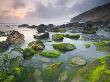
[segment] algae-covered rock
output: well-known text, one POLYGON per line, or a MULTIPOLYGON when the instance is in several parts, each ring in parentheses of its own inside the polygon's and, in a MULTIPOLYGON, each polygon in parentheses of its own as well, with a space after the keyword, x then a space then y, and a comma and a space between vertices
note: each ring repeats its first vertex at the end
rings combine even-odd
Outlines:
POLYGON ((97 48, 102 51, 110 51, 110 40, 106 40, 104 41, 99 41, 94 43, 97 48))
POLYGON ((23 51, 23 57, 26 58, 33 56, 35 53, 35 51, 31 48, 25 48, 23 51))
POLYGON ((52 35, 52 40, 57 41, 63 41, 64 37, 64 35, 62 34, 56 34, 52 35))
POLYGON ((44 51, 39 54, 42 56, 51 57, 55 57, 60 56, 60 52, 58 51, 44 51))
POLYGON ((41 40, 37 40, 37 41, 30 42, 28 45, 28 46, 36 51, 39 51, 44 50, 45 46, 41 40))
POLYGON ((89 44, 85 44, 86 49, 87 48, 90 48, 92 46, 89 44))
POLYGON ((63 72, 59 75, 58 81, 60 82, 62 82, 66 81, 67 77, 68 79, 68 71, 65 71, 63 72))
POLYGON ((107 57, 103 57, 92 62, 93 63, 88 64, 79 71, 77 76, 74 78, 80 78, 79 82, 109 82, 110 80, 109 76, 110 78, 110 69, 108 63, 109 65, 110 61, 109 63, 108 61, 110 57, 110 56, 105 56, 107 57))
POLYGON ((45 71, 45 72, 47 76, 50 76, 56 72, 57 72, 57 71, 59 68, 63 63, 63 61, 60 61, 49 65, 48 66, 45 71))
POLYGON ((57 44, 53 44, 53 48, 63 51, 70 51, 76 49, 75 45, 68 43, 61 43, 57 44))
POLYGON ((70 60, 70 65, 75 66, 82 66, 86 64, 87 63, 86 60, 82 59, 84 58, 77 57, 75 57, 70 60))
POLYGON ((80 38, 80 35, 78 34, 65 34, 64 36, 67 38, 76 39, 76 40, 80 38))

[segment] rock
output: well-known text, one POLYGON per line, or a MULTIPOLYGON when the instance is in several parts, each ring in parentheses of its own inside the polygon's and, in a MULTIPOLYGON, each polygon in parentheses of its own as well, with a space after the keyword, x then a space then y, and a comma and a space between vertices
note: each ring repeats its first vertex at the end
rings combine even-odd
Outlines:
POLYGON ((23 25, 18 25, 18 27, 29 27, 29 25, 27 24, 21 24, 23 25))
POLYGON ((28 26, 28 28, 33 28, 34 29, 38 27, 35 25, 31 25, 33 26, 28 26))
POLYGON ((37 41, 30 42, 28 45, 28 46, 36 51, 41 51, 45 49, 45 46, 41 40, 37 40, 37 41))
POLYGON ((57 62, 53 64, 48 65, 48 66, 45 71, 46 75, 46 78, 48 76, 49 77, 53 75, 53 74, 57 72, 57 69, 65 62, 62 61, 58 61, 60 62, 57 62))
POLYGON ((85 26, 82 32, 83 33, 88 34, 92 34, 96 33, 96 29, 94 28, 92 24, 87 24, 86 27, 85 26))
POLYGON ((37 39, 48 39, 49 37, 49 33, 47 32, 44 33, 36 35, 34 35, 34 38, 37 39))
POLYGON ((60 52, 58 51, 44 51, 39 54, 42 56, 49 57, 52 58, 50 57, 55 57, 60 56, 60 52))
POLYGON ((76 39, 76 40, 80 38, 80 35, 78 34, 65 34, 64 36, 67 38, 76 39))
POLYGON ((1 42, 0 43, 0 52, 4 51, 8 49, 10 45, 7 41, 3 41, 1 42))
POLYGON ((82 66, 86 65, 87 62, 82 58, 78 57, 75 57, 70 60, 70 65, 75 66, 82 66))
POLYGON ((76 49, 75 45, 68 43, 61 43, 57 44, 53 44, 53 48, 57 49, 61 51, 71 51, 75 49, 76 49))
POLYGON ((37 29, 38 33, 44 33, 46 30, 47 26, 43 24, 42 24, 38 26, 37 25, 37 29))
POLYGON ((63 41, 64 37, 64 35, 62 34, 56 34, 52 35, 52 40, 55 41, 63 41))
POLYGON ((18 31, 14 31, 7 37, 6 41, 10 44, 15 44, 16 45, 20 44, 24 42, 24 35, 18 32, 18 31))
POLYGON ((86 49, 87 48, 90 48, 92 46, 89 44, 85 44, 86 49))
POLYGON ((68 71, 65 71, 61 73, 58 80, 60 82, 64 82, 68 77, 68 71))
POLYGON ((67 31, 63 28, 57 27, 54 28, 52 28, 51 32, 59 32, 63 33, 67 31))
POLYGON ((35 51, 31 48, 25 48, 23 51, 23 56, 25 59, 33 56, 34 54, 35 56, 35 51))

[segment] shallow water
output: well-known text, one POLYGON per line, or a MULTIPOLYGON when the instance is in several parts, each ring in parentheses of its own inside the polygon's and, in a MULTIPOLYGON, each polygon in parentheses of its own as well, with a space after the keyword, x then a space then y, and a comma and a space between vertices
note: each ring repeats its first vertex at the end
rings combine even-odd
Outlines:
MULTIPOLYGON (((105 56, 105 52, 101 52, 96 50, 96 48, 93 43, 92 41, 86 41, 82 40, 82 35, 84 34, 79 33, 81 37, 80 38, 79 40, 70 39, 68 38, 64 38, 63 42, 66 43, 70 43, 76 45, 76 49, 72 51, 66 52, 62 52, 60 56, 56 58, 50 58, 39 56, 38 54, 34 55, 31 59, 28 60, 24 60, 24 63, 23 63, 25 67, 28 67, 29 65, 35 67, 41 66, 40 67, 39 71, 40 70, 41 72, 41 69, 45 69, 49 64, 59 61, 63 60, 64 62, 63 66, 59 67, 63 70, 61 71, 65 71, 65 70, 69 72, 71 72, 75 74, 75 72, 80 68, 78 67, 73 67, 69 65, 69 63, 70 59, 77 56, 83 58, 88 62, 86 63, 89 63, 93 61, 98 58, 100 58, 104 56, 105 56), (91 47, 89 48, 85 48, 85 45, 83 44, 87 43, 91 44, 91 47)), ((25 43, 20 47, 22 48, 26 48, 29 42, 35 41, 35 38, 34 40, 33 35, 35 35, 37 31, 35 30, 37 29, 21 28, 16 28, 16 30, 23 34, 24 34, 25 38, 25 43)), ((43 41, 45 45, 45 50, 54 50, 53 46, 51 45, 54 43, 60 43, 58 42, 53 42, 55 41, 50 42, 47 40, 52 40, 52 34, 57 34, 55 33, 50 32, 49 35, 50 33, 50 39, 46 40, 43 40, 43 41)), ((6 39, 6 37, 0 37, 0 41, 2 41, 6 39)), ((46 81, 42 81, 45 82, 51 82, 48 80, 46 81)), ((44 80, 44 78, 40 79, 43 80, 44 80)), ((14 47, 9 48, 11 49, 14 47)), ((66 34, 68 33, 67 31, 66 34)), ((38 76, 41 77, 43 76, 38 76)), ((53 82, 55 81, 50 81, 53 82)), ((71 74, 70 75, 71 77, 71 74)))

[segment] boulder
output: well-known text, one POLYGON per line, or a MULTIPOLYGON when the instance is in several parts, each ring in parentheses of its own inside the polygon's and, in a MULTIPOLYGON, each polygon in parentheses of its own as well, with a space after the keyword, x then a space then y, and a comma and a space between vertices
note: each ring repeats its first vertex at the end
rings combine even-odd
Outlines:
POLYGON ((89 44, 85 44, 86 49, 87 48, 90 48, 92 46, 89 44))
POLYGON ((76 39, 76 40, 80 38, 80 35, 78 34, 65 34, 64 36, 67 38, 76 39))
POLYGON ((62 61, 58 61, 58 62, 48 65, 45 71, 46 78, 47 77, 51 77, 54 73, 56 73, 59 68, 64 62, 62 61))
POLYGON ((37 39, 48 39, 49 37, 49 33, 47 32, 43 33, 37 35, 34 35, 34 38, 37 39))
POLYGON ((55 57, 60 56, 60 52, 58 51, 44 51, 39 54, 42 56, 49 57, 52 58, 50 57, 55 57))
POLYGON ((23 56, 25 59, 33 56, 34 54, 35 56, 35 51, 31 48, 25 48, 23 51, 23 56))
POLYGON ((81 66, 86 65, 87 62, 85 62, 87 61, 82 58, 78 57, 75 57, 70 60, 70 65, 75 66, 81 66))
POLYGON ((62 34, 56 34, 52 35, 52 40, 55 41, 63 41, 64 37, 64 35, 62 34))
POLYGON ((57 49, 61 51, 71 51, 77 48, 76 47, 76 46, 72 44, 68 43, 60 43, 58 44, 53 44, 53 48, 57 49))
POLYGON ((37 40, 37 41, 30 42, 28 45, 28 46, 36 51, 41 51, 45 49, 45 46, 41 40, 37 40))
POLYGON ((18 32, 18 31, 14 31, 7 37, 6 41, 10 44, 16 44, 14 45, 20 44, 24 42, 24 35, 18 32))
POLYGON ((38 33, 44 33, 46 31, 47 27, 46 25, 42 24, 38 26, 37 25, 37 29, 38 33))

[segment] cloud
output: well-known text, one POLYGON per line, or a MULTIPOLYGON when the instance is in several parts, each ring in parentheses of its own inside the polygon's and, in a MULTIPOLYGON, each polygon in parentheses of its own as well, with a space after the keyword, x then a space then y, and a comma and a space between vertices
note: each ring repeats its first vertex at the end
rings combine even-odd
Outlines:
POLYGON ((1 1, 0 6, 0 21, 7 21, 5 20, 10 21, 14 21, 14 23, 16 18, 16 20, 31 22, 38 22, 39 24, 39 19, 41 23, 49 22, 51 23, 56 21, 57 22, 64 22, 68 20, 68 21, 73 17, 81 13, 90 9, 99 5, 101 5, 105 3, 110 2, 110 0, 0 0, 1 1))
POLYGON ((56 1, 51 2, 53 1, 49 2, 48 3, 47 5, 46 5, 40 2, 36 2, 35 11, 33 12, 29 12, 29 15, 28 16, 34 17, 34 16, 42 18, 49 18, 47 19, 54 18, 62 17, 68 15, 69 15, 74 11, 71 11, 71 9, 72 5, 78 2, 78 0, 73 0, 75 1, 71 0, 66 1, 68 0, 58 0, 56 1), (71 3, 73 4, 70 4, 71 3))
POLYGON ((13 8, 18 9, 18 8, 22 8, 26 6, 25 2, 22 0, 13 0, 13 8))
POLYGON ((81 3, 78 3, 72 6, 72 11, 76 11, 76 12, 80 13, 84 12, 93 8, 107 3, 110 2, 110 0, 85 0, 81 3))

